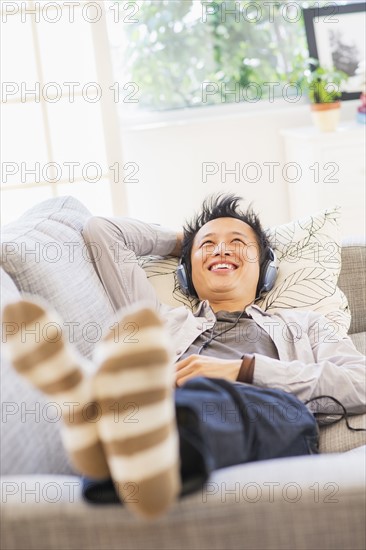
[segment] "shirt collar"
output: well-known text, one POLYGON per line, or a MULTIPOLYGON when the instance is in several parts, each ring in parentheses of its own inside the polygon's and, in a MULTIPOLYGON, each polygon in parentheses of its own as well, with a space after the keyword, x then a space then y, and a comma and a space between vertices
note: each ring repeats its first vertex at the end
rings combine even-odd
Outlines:
POLYGON ((200 302, 199 303, 196 310, 194 311, 193 315, 196 317, 202 317, 209 318, 213 316, 214 316, 213 310, 211 308, 209 304, 208 300, 204 300, 200 302))
MULTIPOLYGON (((214 313, 212 309, 209 304, 208 300, 204 300, 198 303, 197 309, 196 309, 193 314, 196 317, 200 317, 202 316, 206 318, 211 318, 214 313)), ((265 316, 272 316, 263 310, 257 305, 253 302, 245 308, 245 311, 250 317, 253 310, 256 311, 265 316)))

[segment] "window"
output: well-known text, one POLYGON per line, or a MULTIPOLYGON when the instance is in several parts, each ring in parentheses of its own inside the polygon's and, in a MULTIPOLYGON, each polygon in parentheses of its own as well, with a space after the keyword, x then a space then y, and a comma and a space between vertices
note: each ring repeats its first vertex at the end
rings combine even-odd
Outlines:
POLYGON ((121 151, 118 124, 113 102, 104 94, 105 101, 96 99, 99 87, 112 80, 106 69, 105 58, 109 59, 109 48, 104 19, 94 24, 89 21, 98 17, 95 6, 88 2, 85 11, 85 2, 76 2, 72 13, 68 2, 0 2, 1 27, 2 97, 1 103, 2 132, 1 224, 5 224, 15 219, 34 204, 52 197, 72 195, 81 200, 91 211, 106 215, 121 214, 125 211, 124 190, 110 166, 120 164, 121 151), (104 55, 103 64, 95 55, 96 49, 104 55))
POLYGON ((281 1, 187 0, 183 1, 151 0, 137 1, 122 0, 108 2, 109 30, 115 70, 115 74, 131 94, 123 98, 123 108, 157 111, 239 102, 255 102, 272 97, 292 98, 295 103, 301 96, 301 81, 304 69, 307 65, 308 52, 301 7, 321 6, 330 2, 281 1))

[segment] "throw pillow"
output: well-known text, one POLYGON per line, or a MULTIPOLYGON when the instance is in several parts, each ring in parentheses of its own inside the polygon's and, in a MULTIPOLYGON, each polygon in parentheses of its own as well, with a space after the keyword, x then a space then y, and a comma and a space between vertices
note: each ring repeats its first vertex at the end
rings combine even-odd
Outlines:
POLYGON ((104 330, 114 319, 114 312, 93 266, 82 235, 83 226, 91 214, 82 203, 73 197, 67 196, 50 199, 36 205, 21 216, 18 220, 3 227, 1 260, 4 269, 11 277, 22 293, 37 295, 45 299, 58 313, 64 321, 63 329, 70 343, 75 344, 83 355, 90 358, 95 345, 100 339, 104 330))
POLYGON ((256 303, 264 310, 274 312, 284 308, 296 308, 302 310, 312 310, 320 313, 336 324, 347 333, 351 320, 350 312, 347 300, 344 294, 337 286, 338 277, 341 269, 341 238, 339 225, 340 215, 340 207, 336 206, 308 217, 270 229, 268 234, 277 256, 279 264, 279 269, 275 287, 256 303))

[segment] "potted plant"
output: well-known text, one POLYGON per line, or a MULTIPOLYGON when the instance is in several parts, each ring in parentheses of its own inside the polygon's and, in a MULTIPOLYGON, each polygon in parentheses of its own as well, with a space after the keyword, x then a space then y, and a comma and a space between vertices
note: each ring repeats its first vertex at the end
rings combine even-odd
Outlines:
POLYGON ((315 125, 323 132, 334 132, 338 125, 340 112, 341 84, 348 79, 348 75, 342 71, 337 70, 333 68, 325 68, 318 65, 314 70, 308 72, 307 77, 308 94, 311 104, 312 117, 315 125))

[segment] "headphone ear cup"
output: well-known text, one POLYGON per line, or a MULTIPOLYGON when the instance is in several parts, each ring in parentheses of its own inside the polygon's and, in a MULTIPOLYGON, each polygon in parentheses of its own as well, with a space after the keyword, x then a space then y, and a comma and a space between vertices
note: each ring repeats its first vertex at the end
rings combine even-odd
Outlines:
POLYGON ((269 247, 268 252, 268 258, 265 262, 262 268, 259 283, 257 289, 257 298, 259 298, 263 292, 267 292, 273 288, 277 277, 278 269, 278 265, 277 258, 273 249, 269 247))
POLYGON ((176 274, 179 286, 182 292, 187 296, 189 295, 189 287, 186 270, 185 265, 184 265, 181 260, 178 265, 176 270, 176 274))

